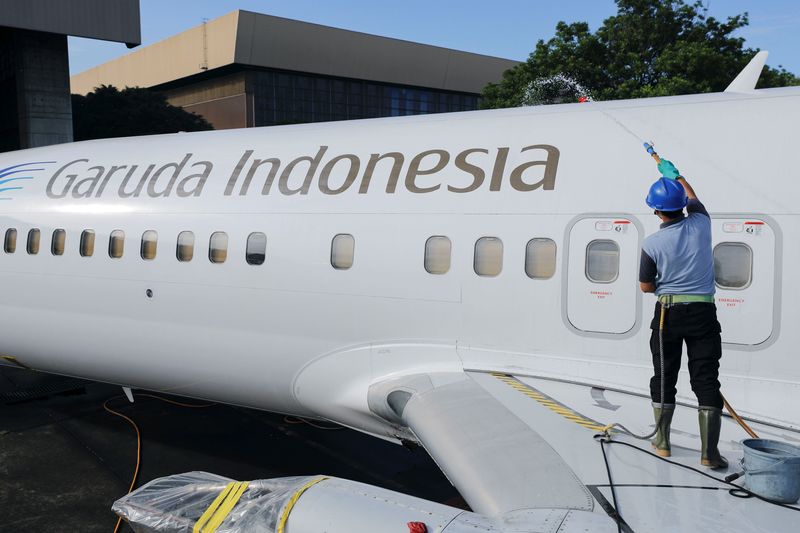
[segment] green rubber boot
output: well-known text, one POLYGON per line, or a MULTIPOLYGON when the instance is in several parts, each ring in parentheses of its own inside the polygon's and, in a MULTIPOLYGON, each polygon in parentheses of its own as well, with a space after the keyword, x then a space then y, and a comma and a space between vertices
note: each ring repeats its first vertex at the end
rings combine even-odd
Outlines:
POLYGON ((701 439, 701 464, 712 469, 724 469, 728 467, 728 461, 719 453, 718 444, 720 435, 722 410, 719 408, 704 406, 700 406, 698 410, 698 416, 701 439))
POLYGON ((670 428, 675 408, 675 404, 668 404, 652 403, 656 425, 659 424, 659 420, 661 421, 656 434, 651 444, 656 454, 662 457, 671 457, 670 438, 670 428))

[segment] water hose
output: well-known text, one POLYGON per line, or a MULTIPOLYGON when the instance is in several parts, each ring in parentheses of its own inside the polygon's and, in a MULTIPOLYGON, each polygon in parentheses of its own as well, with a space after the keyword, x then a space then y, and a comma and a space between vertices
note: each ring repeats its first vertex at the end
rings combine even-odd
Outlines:
POLYGON ((724 396, 720 393, 724 405, 726 409, 732 417, 748 434, 752 438, 759 438, 758 436, 740 416, 736 412, 724 396))
POLYGON ((660 370, 660 397, 662 408, 657 422, 653 431, 645 435, 639 435, 632 432, 620 423, 616 422, 609 424, 602 429, 602 434, 609 438, 611 437, 610 431, 615 428, 624 433, 634 438, 641 440, 648 440, 655 436, 661 426, 663 420, 665 409, 663 409, 665 392, 665 377, 664 373, 665 367, 665 362, 663 346, 663 334, 665 327, 665 320, 667 308, 671 306, 671 298, 668 298, 668 302, 661 304, 659 324, 659 348, 660 370))

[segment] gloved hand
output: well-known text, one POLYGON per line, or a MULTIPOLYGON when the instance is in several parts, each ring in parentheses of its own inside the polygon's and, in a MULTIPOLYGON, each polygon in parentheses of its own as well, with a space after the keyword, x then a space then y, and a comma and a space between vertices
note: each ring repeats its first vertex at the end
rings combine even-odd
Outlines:
POLYGON ((671 161, 665 159, 661 159, 657 166, 663 177, 668 179, 673 180, 677 179, 681 174, 671 161))

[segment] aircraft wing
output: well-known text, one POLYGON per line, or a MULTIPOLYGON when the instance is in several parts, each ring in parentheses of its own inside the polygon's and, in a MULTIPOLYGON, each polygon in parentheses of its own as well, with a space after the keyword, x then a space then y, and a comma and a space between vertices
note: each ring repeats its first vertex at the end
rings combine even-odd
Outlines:
MULTIPOLYGON (((369 396, 386 398, 385 405, 373 409, 410 429, 476 513, 497 517, 531 509, 570 509, 578 520, 603 517, 617 530, 617 517, 622 531, 685 531, 715 529, 730 531, 784 531, 797 515, 794 510, 728 492, 733 488, 721 479, 735 470, 742 455, 738 441, 747 437, 732 419, 724 419, 720 448, 733 467, 727 472, 713 472, 700 467, 696 408, 679 405, 673 421, 671 464, 651 454, 649 444, 615 432, 612 443, 601 444, 595 437, 607 423, 620 422, 635 432, 646 435, 655 427, 649 398, 641 396, 534 377, 481 372, 425 374, 384 382, 373 387, 369 396), (711 478, 686 467, 692 467, 711 474, 711 478)), ((752 427, 763 437, 800 442, 800 434, 791 430, 756 424, 752 427)), ((591 530, 600 530, 598 521, 591 530)))

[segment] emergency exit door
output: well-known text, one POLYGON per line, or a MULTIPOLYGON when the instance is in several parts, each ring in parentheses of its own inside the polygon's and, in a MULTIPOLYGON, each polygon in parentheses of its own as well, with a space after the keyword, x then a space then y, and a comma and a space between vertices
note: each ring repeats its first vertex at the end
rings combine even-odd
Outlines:
POLYGON ((756 346, 768 340, 772 334, 775 319, 776 255, 776 232, 763 217, 712 217, 712 234, 716 287, 716 301, 718 318, 722 327, 722 342, 732 345, 756 346))
POLYGON ((592 216, 577 220, 568 231, 568 258, 566 286, 566 317, 571 325, 582 332, 604 334, 625 334, 634 328, 639 310, 638 280, 639 230, 630 218, 592 216))

